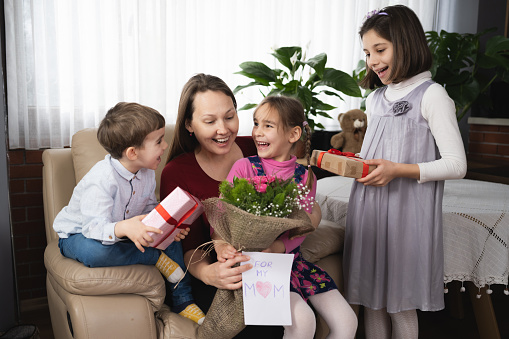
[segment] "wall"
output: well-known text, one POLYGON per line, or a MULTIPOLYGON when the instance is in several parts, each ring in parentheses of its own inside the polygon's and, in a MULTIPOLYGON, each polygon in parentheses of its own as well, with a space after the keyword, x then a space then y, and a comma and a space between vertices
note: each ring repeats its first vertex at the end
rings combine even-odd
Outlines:
POLYGON ((470 118, 469 121, 470 125, 469 144, 469 159, 481 160, 486 159, 496 160, 502 166, 502 162, 509 163, 509 119, 495 119, 491 120, 482 118, 470 118))
POLYGON ((10 183, 10 192, 12 223, 16 265, 18 291, 19 299, 24 300, 46 296, 45 282, 46 272, 43 259, 46 243, 43 208, 42 189, 42 150, 33 151, 23 150, 11 150, 7 153, 9 157, 10 183))

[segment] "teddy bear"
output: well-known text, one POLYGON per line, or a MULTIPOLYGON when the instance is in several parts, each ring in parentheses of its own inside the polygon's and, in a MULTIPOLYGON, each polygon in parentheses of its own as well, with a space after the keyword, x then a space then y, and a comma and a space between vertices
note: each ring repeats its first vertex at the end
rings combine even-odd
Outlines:
POLYGON ((343 113, 339 114, 338 118, 342 131, 331 137, 331 146, 336 149, 346 152, 359 153, 363 142, 367 126, 367 116, 361 109, 353 109, 343 113))

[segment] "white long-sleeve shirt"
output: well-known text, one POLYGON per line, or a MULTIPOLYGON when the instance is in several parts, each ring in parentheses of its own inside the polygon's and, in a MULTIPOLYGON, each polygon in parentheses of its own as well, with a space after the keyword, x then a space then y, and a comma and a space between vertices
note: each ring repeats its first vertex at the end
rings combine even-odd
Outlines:
MULTIPOLYGON (((429 162, 417 164, 420 170, 420 183, 431 181, 454 179, 460 179, 465 176, 467 168, 466 156, 455 113, 456 112, 454 102, 448 95, 445 89, 439 84, 436 83, 428 87, 424 94, 421 103, 421 111, 424 118, 428 122, 431 133, 434 137, 440 153, 441 159, 429 162)), ((385 98, 390 101, 395 101, 400 99, 424 82, 431 79, 431 73, 427 71, 396 84, 389 84, 385 94, 385 98)), ((368 119, 368 129, 369 127, 370 111, 373 94, 371 92, 366 101, 366 112, 368 119)))

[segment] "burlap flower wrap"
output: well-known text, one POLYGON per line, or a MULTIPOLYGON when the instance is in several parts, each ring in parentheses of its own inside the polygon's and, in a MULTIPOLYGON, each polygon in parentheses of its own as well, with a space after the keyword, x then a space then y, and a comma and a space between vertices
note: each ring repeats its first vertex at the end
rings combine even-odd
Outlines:
MULTIPOLYGON (((247 251, 261 251, 269 247, 276 238, 286 231, 290 230, 290 238, 306 235, 314 230, 309 218, 303 210, 295 210, 286 218, 280 218, 264 216, 255 216, 217 198, 211 198, 204 201, 205 212, 210 224, 219 235, 238 250, 247 251)), ((227 339, 232 338, 244 328, 243 289, 231 290, 218 289, 204 321, 198 330, 198 339, 227 339)))

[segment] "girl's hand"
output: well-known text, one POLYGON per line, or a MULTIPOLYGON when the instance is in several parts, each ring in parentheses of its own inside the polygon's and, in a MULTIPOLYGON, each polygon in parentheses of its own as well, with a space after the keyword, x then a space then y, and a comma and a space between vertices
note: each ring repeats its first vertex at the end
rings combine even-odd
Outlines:
POLYGON ((141 222, 145 215, 135 216, 135 217, 117 222, 115 226, 115 233, 116 237, 121 238, 127 236, 136 246, 143 254, 145 251, 144 246, 147 247, 153 240, 148 233, 149 232, 160 234, 164 233, 160 229, 148 226, 141 222))
POLYGON ((185 229, 180 229, 180 232, 177 233, 174 238, 175 241, 180 241, 184 239, 189 234, 190 228, 188 227, 185 229))
POLYGON ((203 267, 202 281, 207 284, 215 287, 221 289, 235 290, 242 287, 242 273, 252 268, 252 264, 249 264, 233 267, 237 263, 249 261, 250 257, 243 255, 238 255, 233 258, 226 260, 224 263, 220 262, 216 262, 203 267))
POLYGON ((284 242, 280 240, 275 240, 268 248, 262 251, 262 252, 271 253, 284 253, 286 252, 286 248, 284 242))
POLYGON ((216 243, 218 242, 214 243, 214 247, 217 254, 217 260, 222 263, 226 262, 228 259, 232 259, 236 256, 241 255, 232 245, 225 243, 216 243))
POLYGON ((369 165, 375 165, 378 167, 365 177, 355 180, 367 186, 385 186, 395 178, 400 177, 412 178, 418 180, 420 177, 420 172, 418 164, 406 164, 396 163, 388 160, 380 159, 365 160, 365 163, 369 165))

